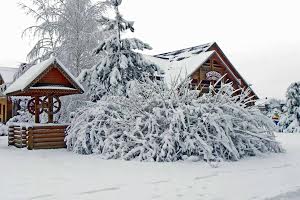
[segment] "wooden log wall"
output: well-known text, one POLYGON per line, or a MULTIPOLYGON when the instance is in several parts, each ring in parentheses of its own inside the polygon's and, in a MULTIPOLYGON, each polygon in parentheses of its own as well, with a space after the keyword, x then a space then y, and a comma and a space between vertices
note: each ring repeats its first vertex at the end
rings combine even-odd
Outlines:
POLYGON ((17 126, 9 126, 8 140, 8 144, 11 145, 13 145, 19 148, 23 148, 27 146, 27 131, 25 127, 17 126))
POLYGON ((27 128, 14 125, 10 126, 9 125, 8 145, 13 145, 19 148, 23 148, 26 147, 30 150, 37 149, 46 149, 63 148, 67 147, 64 141, 65 138, 67 125, 43 126, 35 126, 27 128))
POLYGON ((61 148, 65 148, 66 146, 65 142, 64 141, 65 135, 65 131, 67 127, 68 126, 54 126, 48 125, 50 126, 36 126, 28 129, 28 147, 26 147, 30 150, 35 149, 46 149, 61 148))

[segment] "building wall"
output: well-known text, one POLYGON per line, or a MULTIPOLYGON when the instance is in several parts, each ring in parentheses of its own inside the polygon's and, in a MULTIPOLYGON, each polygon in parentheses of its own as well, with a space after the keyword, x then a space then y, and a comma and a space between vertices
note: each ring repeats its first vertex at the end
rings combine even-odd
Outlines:
POLYGON ((2 122, 2 123, 6 121, 6 110, 7 102, 5 97, 0 97, 0 122, 2 122))
POLYGON ((208 88, 210 84, 213 84, 217 82, 217 80, 226 74, 226 76, 220 81, 224 82, 229 81, 229 82, 233 82, 233 86, 237 88, 238 84, 235 78, 231 76, 231 75, 227 70, 223 63, 219 58, 218 56, 214 55, 205 63, 198 68, 192 75, 192 84, 194 89, 196 89, 195 87, 199 86, 198 90, 199 88, 204 93, 208 92, 208 88), (219 76, 211 77, 209 78, 213 78, 209 80, 207 76, 207 74, 212 72, 215 73, 219 76))
POLYGON ((0 122, 2 123, 6 123, 12 116, 12 105, 11 101, 8 100, 7 97, 0 97, 0 122))

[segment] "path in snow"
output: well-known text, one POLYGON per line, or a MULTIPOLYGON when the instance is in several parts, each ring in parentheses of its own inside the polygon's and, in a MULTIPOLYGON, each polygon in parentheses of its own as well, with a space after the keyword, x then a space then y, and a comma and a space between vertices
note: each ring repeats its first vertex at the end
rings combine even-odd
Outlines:
POLYGON ((293 200, 300 199, 300 134, 296 135, 288 134, 278 135, 278 139, 286 149, 288 153, 263 155, 255 158, 248 158, 238 162, 223 163, 217 168, 211 168, 208 164, 201 162, 152 163, 129 162, 112 160, 102 160, 95 156, 86 156, 78 155, 62 150, 44 150, 30 151, 7 146, 7 137, 0 137, 0 200, 54 200, 58 199, 89 200, 103 199, 108 200, 117 199, 128 200, 175 200, 179 199, 188 200, 272 200, 293 200))

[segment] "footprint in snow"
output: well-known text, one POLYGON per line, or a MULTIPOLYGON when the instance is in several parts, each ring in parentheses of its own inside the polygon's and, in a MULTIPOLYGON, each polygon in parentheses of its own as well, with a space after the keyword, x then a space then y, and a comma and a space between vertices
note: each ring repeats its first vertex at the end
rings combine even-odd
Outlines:
POLYGON ((292 165, 290 164, 286 164, 284 165, 271 167, 274 169, 277 169, 289 167, 292 165))
POLYGON ((51 194, 43 194, 45 195, 40 195, 33 197, 30 198, 30 200, 43 199, 47 199, 51 197, 53 197, 53 195, 51 194))
POLYGON ((82 195, 91 194, 102 192, 111 191, 120 190, 120 188, 118 187, 112 187, 110 188, 104 188, 96 190, 95 190, 86 191, 78 194, 82 195))
POLYGON ((216 174, 208 175, 207 176, 195 177, 194 180, 198 180, 196 181, 206 179, 218 176, 217 172, 216 174))
POLYGON ((168 180, 158 180, 160 181, 156 181, 148 182, 148 184, 156 184, 167 183, 170 181, 168 180))

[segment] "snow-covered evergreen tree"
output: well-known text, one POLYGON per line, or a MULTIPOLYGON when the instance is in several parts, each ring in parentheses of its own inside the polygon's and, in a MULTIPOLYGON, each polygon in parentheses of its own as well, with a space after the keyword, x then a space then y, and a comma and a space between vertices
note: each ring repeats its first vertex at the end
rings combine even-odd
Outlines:
POLYGON ((291 84, 287 90, 286 96, 287 100, 286 107, 286 113, 284 117, 280 120, 281 131, 283 132, 294 133, 300 133, 300 82, 296 82, 291 84))
POLYGON ((144 59, 144 58, 141 54, 136 52, 136 50, 152 49, 149 45, 136 38, 121 38, 121 34, 128 29, 133 32, 134 30, 132 21, 125 20, 119 11, 119 7, 122 1, 120 0, 109 0, 108 3, 114 10, 114 19, 102 16, 98 21, 103 27, 103 31, 107 33, 109 37, 100 43, 99 47, 95 50, 95 54, 103 53, 105 57, 101 59, 100 63, 88 70, 83 71, 80 77, 81 81, 84 82, 88 89, 87 93, 92 101, 99 100, 102 96, 108 92, 111 92, 121 94, 125 94, 128 83, 132 80, 141 80, 147 76, 152 76, 156 70, 156 66, 144 59))
POLYGON ((93 50, 97 47, 102 36, 102 32, 98 23, 97 20, 105 9, 104 3, 93 3, 89 0, 32 0, 32 5, 21 4, 22 7, 27 13, 32 15, 36 20, 37 25, 29 27, 24 31, 24 35, 29 34, 33 35, 33 41, 37 40, 33 48, 28 55, 29 62, 35 62, 42 61, 48 58, 53 54, 61 60, 65 65, 69 67, 74 75, 78 75, 81 71, 83 69, 89 68, 95 64, 97 57, 93 56, 93 50))
POLYGON ((211 161, 230 160, 238 160, 246 156, 252 156, 266 152, 282 152, 283 150, 275 139, 273 122, 255 107, 247 106, 251 100, 249 91, 242 91, 240 95, 235 95, 239 92, 234 90, 231 84, 222 85, 220 89, 216 90, 211 86, 210 93, 199 97, 198 93, 190 90, 188 84, 184 84, 179 88, 171 88, 150 81, 146 83, 136 83, 131 85, 127 92, 127 96, 121 95, 107 95, 96 103, 92 103, 79 109, 75 115, 70 127, 66 138, 68 149, 77 153, 86 154, 99 154, 102 158, 147 161, 175 161, 192 157, 201 160, 211 161))

